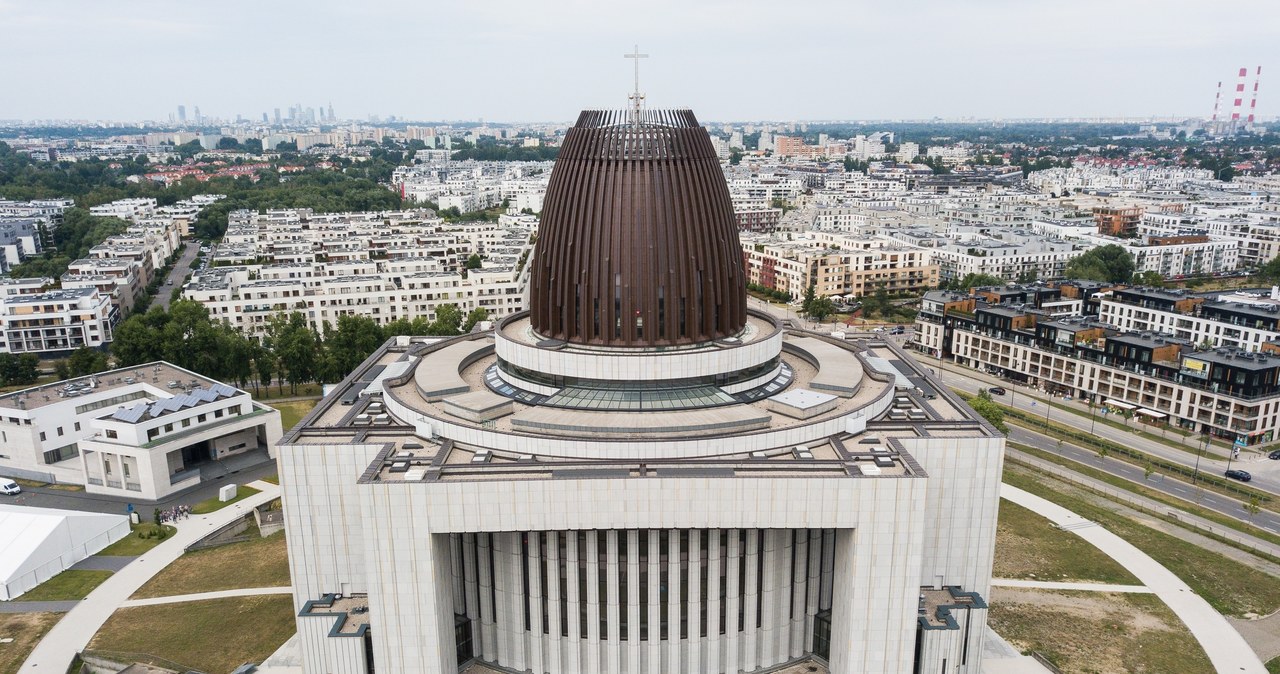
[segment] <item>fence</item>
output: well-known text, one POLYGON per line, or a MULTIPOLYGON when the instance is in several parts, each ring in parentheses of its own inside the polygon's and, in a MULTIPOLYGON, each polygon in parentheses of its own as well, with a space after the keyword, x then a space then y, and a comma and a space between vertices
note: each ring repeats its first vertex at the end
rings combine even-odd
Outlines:
POLYGON ((244 533, 249 527, 251 519, 247 513, 245 516, 220 527, 197 541, 187 546, 183 551, 188 552, 240 542, 251 540, 252 536, 244 533))
POLYGON ((199 671, 191 669, 180 664, 148 653, 123 652, 100 649, 86 649, 79 654, 84 664, 81 671, 90 674, 96 674, 107 673, 114 674, 134 664, 140 663, 167 670, 176 674, 205 674, 199 671))
POLYGON ((1280 559, 1280 547, 1197 516, 1188 512, 1104 483, 1012 448, 1007 448, 1006 452, 1014 460, 1043 472, 1134 508, 1154 515, 1170 517, 1191 528, 1207 533, 1258 553, 1280 559))
POLYGON ((1149 464, 1168 473, 1196 479, 1223 491, 1240 496, 1257 498, 1260 504, 1270 503, 1274 499, 1270 494, 1254 489, 1248 488, 1204 470, 1199 470, 1181 463, 1167 460, 1082 431, 1046 424, 1044 418, 1000 404, 1005 416, 1018 420, 1018 425, 1042 432, 1055 438, 1063 438, 1074 442, 1085 448, 1100 448, 1111 454, 1126 456, 1149 464))

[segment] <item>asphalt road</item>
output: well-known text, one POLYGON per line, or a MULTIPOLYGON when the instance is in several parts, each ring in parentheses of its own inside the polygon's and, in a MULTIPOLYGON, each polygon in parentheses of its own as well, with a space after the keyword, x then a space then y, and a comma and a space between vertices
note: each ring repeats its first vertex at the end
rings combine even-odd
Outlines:
POLYGON ((1243 508, 1242 499, 1225 496, 1192 486, 1185 482, 1158 474, 1146 479, 1142 468, 1114 458, 1100 459, 1096 452, 1064 442, 1060 448, 1057 440, 1011 424, 1010 440, 1070 459, 1093 468, 1142 484, 1146 487, 1196 503, 1202 507, 1236 519, 1252 523, 1276 534, 1280 534, 1280 514, 1263 510, 1251 518, 1243 508))
POLYGON ((128 504, 132 503, 145 522, 150 519, 153 508, 165 509, 178 505, 192 505, 215 496, 221 486, 229 483, 244 484, 278 473, 275 461, 267 461, 203 483, 191 490, 158 502, 146 502, 126 498, 46 488, 23 487, 23 492, 16 496, 0 496, 0 503, 37 507, 117 514, 126 514, 128 504))
POLYGON ((190 272, 202 242, 194 241, 186 241, 186 247, 180 258, 175 264, 169 274, 165 284, 161 285, 154 300, 153 306, 160 306, 167 310, 171 302, 171 296, 173 289, 181 286, 186 276, 190 272))
MULTIPOLYGON (((1166 440, 1158 441, 1143 437, 1131 430, 1120 429, 1100 422, 1091 423, 1086 408, 1080 403, 1056 398, 1054 403, 1077 406, 1085 415, 1081 415, 1047 406, 1044 401, 1046 394, 950 363, 945 363, 941 375, 944 383, 956 389, 971 393, 996 385, 1007 389, 1007 396, 992 396, 999 403, 1042 416, 1048 414, 1049 420, 1083 429, 1097 436, 1188 467, 1194 467, 1197 461, 1197 452, 1204 448, 1201 443, 1175 445, 1183 437, 1167 431, 1166 440)), ((1251 486, 1271 493, 1280 494, 1280 461, 1268 460, 1263 454, 1245 451, 1239 459, 1231 460, 1231 468, 1249 471, 1253 477, 1251 486)), ((1213 446, 1199 461, 1200 470, 1221 476, 1227 468, 1226 450, 1213 446)), ((938 360, 921 357, 920 361, 931 368, 937 369, 938 360)), ((1138 420, 1127 423, 1137 425, 1138 420)), ((1187 441, 1194 442, 1194 436, 1187 441)))

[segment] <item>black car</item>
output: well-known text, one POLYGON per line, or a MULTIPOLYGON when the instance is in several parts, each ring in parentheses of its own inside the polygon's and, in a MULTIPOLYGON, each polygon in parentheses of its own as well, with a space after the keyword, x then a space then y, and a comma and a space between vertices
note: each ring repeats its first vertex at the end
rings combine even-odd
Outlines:
POLYGON ((1280 450, 1276 450, 1271 452, 1268 456, 1269 459, 1274 460, 1280 460, 1280 450))
POLYGON ((1223 474, 1228 478, 1238 480, 1243 482, 1247 482, 1251 481, 1251 474, 1245 470, 1228 470, 1223 474))
POLYGON ((994 395, 1005 395, 1007 392, 1005 388, 1001 387, 992 387, 987 390, 994 395))

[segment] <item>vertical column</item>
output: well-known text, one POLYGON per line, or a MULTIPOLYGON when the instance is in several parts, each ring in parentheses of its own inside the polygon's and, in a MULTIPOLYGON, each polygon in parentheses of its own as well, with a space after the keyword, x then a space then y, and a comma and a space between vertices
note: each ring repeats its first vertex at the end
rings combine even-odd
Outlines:
POLYGON ((521 534, 517 532, 498 533, 493 537, 495 564, 495 588, 497 596, 498 650, 496 662, 512 669, 525 670, 523 598, 521 534))
POLYGON ((661 615, 662 611, 661 600, 661 561, 660 530, 649 529, 647 541, 648 554, 647 563, 648 580, 647 617, 647 636, 648 642, 646 651, 649 674, 662 674, 661 666, 661 615))
POLYGON ((493 552, 490 542, 492 535, 487 533, 476 534, 477 542, 477 563, 479 579, 479 588, 481 647, 482 659, 488 662, 496 662, 498 657, 497 646, 497 629, 493 601, 493 579, 491 573, 493 558, 493 552))
POLYGON ((701 585, 702 557, 701 548, 702 530, 690 529, 688 535, 687 584, 688 589, 686 610, 687 614, 687 636, 685 650, 687 661, 686 671, 690 674, 702 674, 701 663, 702 641, 700 635, 702 605, 701 585))
MULTIPOLYGON (((601 641, 600 622, 602 598, 599 594, 601 571, 599 562, 600 556, 598 532, 589 530, 585 534, 587 623, 586 628, 587 647, 584 671, 588 674, 599 674, 601 661, 601 641)), ((616 569, 616 561, 609 555, 606 559, 605 573, 608 577, 611 568, 616 569)))
POLYGON ((545 591, 547 599, 547 635, 545 651, 545 661, 547 672, 562 672, 561 660, 563 643, 562 630, 562 615, 560 574, 561 566, 559 541, 561 533, 553 531, 543 532, 546 552, 546 584, 545 591))
MULTIPOLYGON (((581 662, 584 640, 581 630, 581 618, 585 598, 581 596, 580 589, 581 584, 579 547, 581 532, 570 531, 566 533, 566 578, 567 620, 566 624, 567 642, 564 658, 564 669, 569 672, 584 672, 581 662)), ((594 535, 595 531, 589 531, 588 534, 594 535)))
POLYGON ((542 584, 542 554, 540 542, 541 536, 540 532, 528 532, 527 537, 527 566, 529 615, 528 666, 535 672, 545 672, 543 657, 544 620, 542 584))
POLYGON ((461 543, 461 534, 449 534, 447 537, 450 562, 450 573, 453 611, 455 614, 462 613, 465 605, 465 595, 461 543))
POLYGON ((835 553, 836 533, 834 529, 823 530, 823 549, 821 570, 820 591, 818 601, 819 610, 830 610, 832 606, 833 576, 835 565, 835 553))
POLYGON ((789 660, 791 651, 790 638, 791 628, 793 557, 793 543, 794 530, 778 530, 777 535, 779 543, 777 554, 776 591, 774 601, 776 606, 775 619, 772 624, 775 625, 775 633, 778 646, 776 663, 789 660))
POLYGON ((626 609, 628 617, 628 627, 626 648, 627 652, 627 665, 625 670, 630 674, 638 674, 640 665, 641 634, 640 617, 640 594, 639 571, 640 565, 639 530, 627 530, 627 590, 626 609))
POLYGON ((742 609, 740 593, 742 579, 740 571, 741 544, 740 529, 728 529, 727 552, 725 631, 724 672, 735 674, 741 670, 741 663, 739 643, 740 637, 739 616, 742 609))
POLYGON ((746 530, 746 570, 744 584, 743 612, 744 617, 742 669, 749 672, 759 667, 758 653, 760 649, 758 624, 758 618, 760 583, 760 531, 755 528, 746 530))
POLYGON ((810 553, 809 540, 812 532, 802 529, 795 531, 795 549, 791 593, 792 597, 790 629, 790 643, 789 654, 792 659, 801 657, 806 649, 806 619, 808 588, 808 579, 810 572, 809 551, 810 553))
POLYGON ((720 672, 722 638, 720 634, 723 628, 720 618, 721 601, 720 596, 722 581, 722 564, 720 540, 721 530, 712 528, 708 533, 707 562, 707 633, 706 664, 705 671, 713 674, 720 672))
POLYGON ((819 609, 821 562, 822 557, 825 553, 822 530, 812 528, 809 532, 809 548, 808 569, 804 637, 804 650, 809 653, 813 647, 812 640, 815 628, 815 617, 819 609))
POLYGON ((779 529, 766 529, 761 536, 761 554, 763 565, 763 573, 760 579, 761 591, 761 612, 760 617, 761 627, 758 651, 760 655, 759 666, 771 666, 777 662, 776 657, 777 638, 775 626, 776 620, 776 597, 778 590, 778 566, 777 551, 779 547, 779 529))
POLYGON ((681 638, 682 621, 681 616, 682 604, 681 597, 686 585, 681 572, 681 530, 671 528, 668 532, 667 567, 667 608, 668 624, 666 656, 666 664, 662 671, 669 672, 680 672, 681 649, 684 642, 681 638))
POLYGON ((479 589, 476 566, 476 547, 475 534, 467 533, 462 536, 463 572, 465 588, 465 614, 470 623, 470 627, 472 635, 472 651, 474 655, 480 656, 483 650, 483 636, 482 632, 479 605, 479 589))

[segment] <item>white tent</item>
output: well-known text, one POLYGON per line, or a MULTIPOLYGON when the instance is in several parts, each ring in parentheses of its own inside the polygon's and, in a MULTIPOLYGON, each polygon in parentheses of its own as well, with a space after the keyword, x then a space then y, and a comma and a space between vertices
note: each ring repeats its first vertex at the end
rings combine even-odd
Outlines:
POLYGON ((11 600, 129 534, 129 522, 127 516, 0 504, 0 575, 0 600, 11 600))

